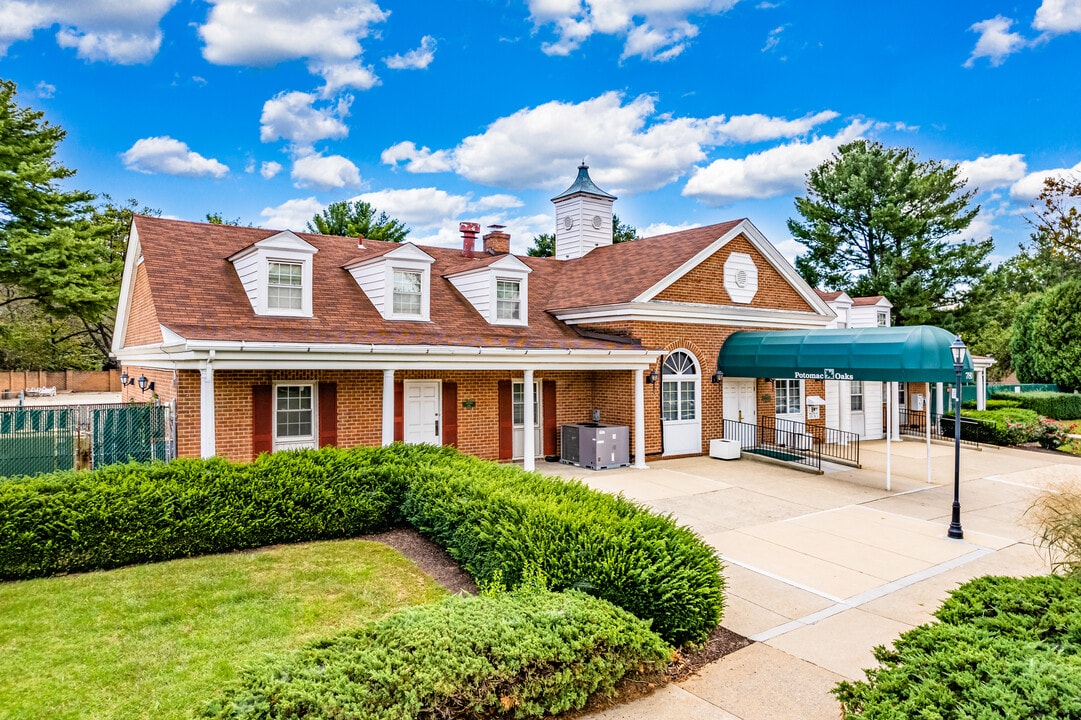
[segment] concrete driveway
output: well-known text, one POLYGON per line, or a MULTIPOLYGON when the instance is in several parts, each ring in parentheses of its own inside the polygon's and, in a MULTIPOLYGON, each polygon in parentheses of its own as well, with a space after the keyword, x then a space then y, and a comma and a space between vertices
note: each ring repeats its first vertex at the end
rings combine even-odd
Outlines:
POLYGON ((1034 532, 1024 514, 1038 494, 1081 479, 1081 457, 1005 449, 962 450, 960 498, 965 539, 947 539, 953 492, 953 446, 931 445, 932 483, 926 483, 926 445, 913 441, 892 443, 892 491, 885 491, 885 442, 865 442, 861 448, 862 470, 835 466, 822 476, 747 459, 724 461, 698 457, 652 463, 649 470, 624 469, 595 472, 558 464, 540 464, 539 471, 580 478, 595 489, 617 493, 674 516, 714 546, 726 565, 727 603, 722 625, 757 642, 708 666, 695 677, 662 689, 649 698, 591 716, 603 720, 650 718, 837 719, 840 707, 828 691, 841 679, 864 679, 862 669, 874 666, 872 647, 890 643, 899 633, 926 622, 950 590, 966 580, 986 574, 1022 576, 1049 572, 1047 562, 1033 547, 1034 532))

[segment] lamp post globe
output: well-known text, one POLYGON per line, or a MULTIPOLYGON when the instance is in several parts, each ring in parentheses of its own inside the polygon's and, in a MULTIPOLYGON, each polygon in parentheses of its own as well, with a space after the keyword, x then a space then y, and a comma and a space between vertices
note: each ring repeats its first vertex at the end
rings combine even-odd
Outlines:
POLYGON ((963 539, 963 531, 960 520, 959 486, 960 452, 961 404, 962 395, 961 390, 963 368, 967 352, 967 348, 958 335, 950 346, 956 378, 955 387, 955 406, 954 429, 955 451, 954 486, 954 494, 952 507, 951 522, 947 534, 951 539, 963 539))

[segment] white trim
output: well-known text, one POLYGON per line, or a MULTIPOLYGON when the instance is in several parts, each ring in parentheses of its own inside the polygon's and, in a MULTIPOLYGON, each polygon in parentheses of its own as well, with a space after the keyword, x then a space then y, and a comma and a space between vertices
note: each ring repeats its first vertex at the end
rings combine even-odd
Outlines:
POLYGON ((308 448, 318 448, 319 443, 318 412, 318 385, 317 381, 291 380, 274 380, 272 384, 271 408, 272 448, 274 452, 281 450, 308 448), (308 387, 311 392, 311 434, 307 436, 287 436, 291 439, 282 442, 279 438, 277 419, 278 401, 277 390, 282 387, 308 387))
POLYGON ((535 440, 536 434, 533 402, 535 390, 534 383, 534 371, 526 368, 523 373, 523 470, 530 472, 535 470, 536 445, 535 440))
POLYGON ((633 372, 634 392, 634 431, 635 435, 634 452, 634 468, 639 469, 648 469, 645 457, 645 431, 644 408, 644 370, 638 368, 633 372))
POLYGON ((635 298, 633 302, 648 302, 741 234, 761 253, 766 260, 818 314, 826 316, 829 320, 833 319, 834 313, 829 307, 806 282, 768 239, 749 220, 743 219, 730 230, 652 286, 635 298))
POLYGON ((212 458, 216 453, 216 429, 214 367, 214 353, 212 350, 200 369, 200 440, 201 458, 212 458))
POLYGON ((117 313, 114 323, 114 331, 111 350, 114 355, 124 347, 128 322, 130 318, 130 307, 132 299, 137 268, 142 259, 141 246, 135 218, 133 218, 130 230, 124 265, 117 313))
POLYGON ((394 416, 395 384, 394 377, 395 371, 392 369, 384 369, 383 374, 382 415, 382 445, 385 446, 391 445, 394 441, 394 416))
POLYGON ((834 318, 832 312, 827 316, 809 312, 766 309, 720 305, 660 301, 636 302, 579 308, 554 309, 549 311, 559 320, 569 325, 632 321, 722 325, 774 329, 825 328, 834 318))

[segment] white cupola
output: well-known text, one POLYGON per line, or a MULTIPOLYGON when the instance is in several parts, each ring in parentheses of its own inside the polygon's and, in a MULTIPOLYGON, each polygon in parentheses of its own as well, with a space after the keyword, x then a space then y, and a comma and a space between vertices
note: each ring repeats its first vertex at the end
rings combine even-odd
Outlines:
POLYGON ((587 164, 579 165, 577 179, 567 190, 551 199, 556 207, 555 257, 562 260, 580 258, 597 247, 611 245, 613 240, 613 203, 617 198, 599 188, 589 177, 587 164))

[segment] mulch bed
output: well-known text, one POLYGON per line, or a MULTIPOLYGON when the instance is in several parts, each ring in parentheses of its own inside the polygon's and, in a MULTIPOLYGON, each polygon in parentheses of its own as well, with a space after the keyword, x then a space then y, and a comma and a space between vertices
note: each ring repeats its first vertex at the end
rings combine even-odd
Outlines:
MULTIPOLYGON (((627 677, 617 683, 614 697, 593 696, 583 710, 559 716, 568 720, 644 697, 668 683, 681 681, 692 676, 705 665, 749 645, 752 641, 719 625, 698 648, 679 651, 664 671, 627 677)), ((472 578, 441 548, 411 528, 401 528, 365 537, 365 539, 383 543, 403 554, 444 587, 453 593, 476 594, 477 588, 472 578)))

